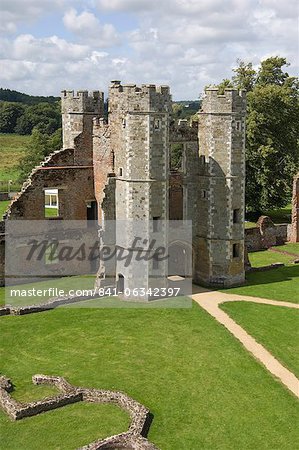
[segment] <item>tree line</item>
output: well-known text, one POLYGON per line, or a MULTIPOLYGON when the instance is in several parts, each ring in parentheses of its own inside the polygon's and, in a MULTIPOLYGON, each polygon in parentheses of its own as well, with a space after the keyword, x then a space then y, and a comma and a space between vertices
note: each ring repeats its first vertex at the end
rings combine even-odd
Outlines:
POLYGON ((44 102, 30 105, 4 101, 0 101, 0 133, 14 133, 22 135, 30 135, 34 128, 45 134, 51 134, 61 127, 61 120, 60 101, 58 101, 51 103, 44 102))
POLYGON ((23 93, 13 90, 0 88, 0 101, 14 102, 26 104, 31 105, 41 103, 54 103, 58 101, 59 101, 59 97, 49 96, 34 96, 23 93))

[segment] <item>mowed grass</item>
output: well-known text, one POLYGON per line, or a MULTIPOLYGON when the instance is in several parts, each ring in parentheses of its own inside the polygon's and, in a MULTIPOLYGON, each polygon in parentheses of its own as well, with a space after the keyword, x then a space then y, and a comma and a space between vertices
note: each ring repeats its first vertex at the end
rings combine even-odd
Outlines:
MULTIPOLYGON (((79 386, 123 391, 149 408, 154 417, 148 438, 163 450, 218 449, 243 449, 247 448, 272 449, 276 448, 293 449, 299 445, 296 424, 298 419, 297 400, 276 380, 221 326, 195 303, 191 309, 146 310, 82 309, 59 310, 26 316, 1 318, 2 372, 13 380, 18 398, 29 401, 35 388, 30 385, 31 375, 38 373, 64 376, 72 383, 79 386)), ((74 449, 106 433, 123 428, 126 417, 120 417, 112 410, 103 410, 101 405, 87 405, 68 407, 15 423, 11 422, 4 413, 0 413, 2 444, 4 449, 74 449)))
POLYGON ((270 250, 267 250, 259 252, 254 252, 249 254, 249 259, 251 263, 252 267, 261 267, 277 263, 283 263, 287 265, 290 265, 296 257, 295 256, 287 255, 280 253, 274 252, 270 250))
POLYGON ((12 180, 15 182, 17 182, 19 176, 19 172, 18 165, 21 159, 24 155, 25 147, 29 140, 31 136, 24 136, 13 134, 0 134, 0 181, 5 181, 12 180))
POLYGON ((299 303, 299 265, 293 265, 262 272, 247 273, 246 278, 246 284, 239 287, 221 290, 223 292, 230 294, 246 295, 248 296, 259 297, 273 300, 286 301, 295 303, 299 303))
POLYGON ((0 201, 0 221, 2 217, 8 207, 8 206, 10 202, 11 201, 0 201))
POLYGON ((258 252, 249 253, 249 259, 251 263, 252 267, 260 267, 280 262, 286 264, 290 265, 295 260, 298 255, 299 258, 299 243, 289 243, 279 246, 273 247, 273 251, 271 249, 258 252), (291 253, 286 255, 284 252, 291 253))
POLYGON ((275 247, 276 251, 277 250, 288 252, 297 255, 299 258, 299 243, 287 243, 287 244, 280 246, 275 247))
POLYGON ((299 376, 299 311, 294 309, 276 306, 257 304, 246 302, 228 302, 220 305, 221 308, 259 342, 267 348, 281 363, 298 376, 299 376))
MULTIPOLYGON (((286 255, 268 250, 266 251, 250 253, 249 258, 253 267, 260 267, 279 262, 286 264, 285 267, 278 268, 263 272, 250 272, 246 274, 246 283, 244 286, 221 290, 226 293, 251 296, 256 297, 260 297, 273 300, 286 301, 295 303, 299 303, 299 266, 291 263, 297 256, 286 255)), ((299 244, 288 244, 280 247, 281 250, 288 251, 287 248, 292 248, 292 253, 298 252, 299 248, 299 244)))

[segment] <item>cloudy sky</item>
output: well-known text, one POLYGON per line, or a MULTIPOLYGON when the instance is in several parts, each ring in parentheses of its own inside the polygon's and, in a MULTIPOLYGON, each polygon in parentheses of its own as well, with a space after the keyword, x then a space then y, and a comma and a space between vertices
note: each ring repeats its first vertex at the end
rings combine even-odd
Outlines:
POLYGON ((98 89, 106 91, 109 80, 118 79, 124 82, 167 84, 171 86, 174 99, 197 99, 204 86, 230 76, 238 58, 258 64, 260 60, 272 55, 286 56, 291 64, 288 72, 298 74, 298 0, 187 0, 0 0, 0 55, 1 61, 0 86, 32 94, 47 95, 58 95, 62 89, 98 89))

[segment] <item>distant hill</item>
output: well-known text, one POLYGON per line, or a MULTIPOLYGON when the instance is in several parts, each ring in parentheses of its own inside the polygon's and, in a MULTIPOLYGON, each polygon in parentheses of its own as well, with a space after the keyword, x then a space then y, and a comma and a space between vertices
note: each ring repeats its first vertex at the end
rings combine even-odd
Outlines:
POLYGON ((16 102, 28 105, 33 105, 41 103, 54 103, 56 102, 61 99, 59 97, 49 96, 48 97, 42 96, 33 96, 15 91, 13 90, 0 88, 0 101, 15 102, 16 102))
POLYGON ((188 101, 184 100, 185 101, 174 101, 173 104, 173 118, 176 120, 182 119, 186 119, 188 120, 196 114, 200 109, 201 102, 196 100, 192 100, 188 101))

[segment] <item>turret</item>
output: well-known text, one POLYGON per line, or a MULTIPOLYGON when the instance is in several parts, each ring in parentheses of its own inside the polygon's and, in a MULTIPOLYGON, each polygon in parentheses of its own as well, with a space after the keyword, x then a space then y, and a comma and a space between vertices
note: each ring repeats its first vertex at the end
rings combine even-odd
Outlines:
POLYGON ((217 88, 208 88, 199 115, 199 154, 201 158, 202 164, 198 195, 200 199, 197 219, 193 226, 196 237, 195 280, 210 285, 228 286, 242 283, 245 279, 244 268, 244 225, 245 203, 245 134, 246 94, 233 89, 225 89, 224 94, 220 95, 217 88))
POLYGON ((63 148, 74 148, 75 150, 74 154, 75 164, 92 164, 92 130, 93 118, 98 117, 103 117, 104 111, 104 94, 98 91, 94 91, 89 94, 88 91, 78 91, 75 95, 74 91, 68 91, 64 90, 61 94, 62 122, 63 132, 63 148))
MULTIPOLYGON (((109 127, 111 135, 111 149, 114 156, 114 168, 116 177, 115 200, 117 221, 124 220, 127 225, 133 220, 133 230, 123 228, 116 245, 129 249, 138 233, 142 232, 142 237, 150 241, 154 228, 160 226, 159 230, 161 239, 166 239, 166 234, 163 229, 168 219, 169 163, 169 122, 171 107, 171 100, 170 89, 166 86, 144 85, 140 87, 132 84, 123 86, 118 80, 111 83, 109 94, 109 127)), ((123 262, 117 262, 116 277, 123 282, 125 288, 144 287, 167 287, 167 262, 154 263, 152 258, 146 262, 135 261, 133 257, 130 267, 125 267, 123 262)), ((160 240, 158 244, 166 246, 166 242, 160 240)))

